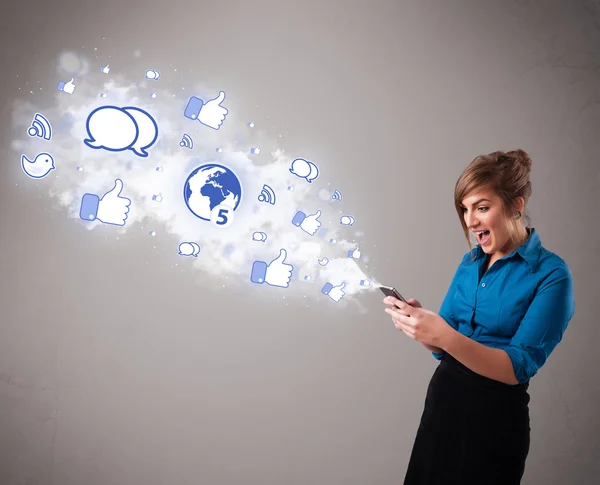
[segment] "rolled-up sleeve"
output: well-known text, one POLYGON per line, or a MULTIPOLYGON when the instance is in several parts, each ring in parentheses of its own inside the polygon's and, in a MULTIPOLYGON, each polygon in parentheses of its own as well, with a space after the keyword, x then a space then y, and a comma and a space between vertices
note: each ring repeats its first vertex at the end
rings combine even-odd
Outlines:
POLYGON ((508 347, 504 348, 512 362, 515 375, 519 383, 524 383, 534 376, 563 337, 564 332, 575 311, 572 276, 566 264, 556 268, 541 282, 527 311, 508 347))
MULTIPOLYGON (((450 326, 456 330, 458 330, 458 325, 456 322, 453 311, 453 304, 455 296, 456 290, 456 283, 458 279, 459 270, 457 269, 438 313, 450 326)), ((438 353, 432 352, 433 356, 438 360, 442 358, 445 352, 438 353)), ((463 261, 465 259, 463 256, 463 261)))

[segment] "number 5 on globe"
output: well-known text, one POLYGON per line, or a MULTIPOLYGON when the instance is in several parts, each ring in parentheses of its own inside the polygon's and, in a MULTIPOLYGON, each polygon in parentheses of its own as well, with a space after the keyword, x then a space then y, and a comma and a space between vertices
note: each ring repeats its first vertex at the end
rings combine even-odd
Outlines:
POLYGON ((220 204, 212 209, 210 219, 212 223, 219 227, 224 228, 229 226, 233 221, 233 208, 228 205, 224 204, 220 204))

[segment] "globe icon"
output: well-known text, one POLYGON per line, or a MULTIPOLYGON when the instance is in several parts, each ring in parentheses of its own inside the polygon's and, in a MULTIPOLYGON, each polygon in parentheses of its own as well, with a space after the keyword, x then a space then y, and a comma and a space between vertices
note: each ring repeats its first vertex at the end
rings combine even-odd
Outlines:
POLYGON ((184 199, 188 208, 193 214, 199 218, 207 221, 211 221, 211 211, 216 207, 222 204, 229 205, 235 212, 240 202, 242 193, 240 181, 236 175, 228 168, 222 165, 216 164, 206 164, 198 167, 191 172, 186 181, 184 187, 184 199))

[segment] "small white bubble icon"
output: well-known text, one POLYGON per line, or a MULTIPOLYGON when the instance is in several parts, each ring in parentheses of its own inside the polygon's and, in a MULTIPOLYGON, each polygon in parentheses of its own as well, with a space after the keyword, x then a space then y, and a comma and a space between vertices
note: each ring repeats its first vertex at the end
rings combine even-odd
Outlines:
POLYGON ((319 169, 313 162, 306 160, 302 158, 296 158, 292 163, 291 167, 289 170, 291 173, 301 178, 307 179, 305 180, 310 183, 318 177, 319 173, 319 169))
POLYGON ((179 245, 179 255, 184 256, 190 256, 197 257, 200 251, 200 247, 197 243, 193 242, 184 242, 179 245))
POLYGON ((353 225, 355 221, 353 217, 351 216, 342 216, 340 219, 340 224, 343 225, 348 225, 352 226, 353 225))
POLYGON ((158 80, 160 76, 160 72, 156 70, 152 69, 153 70, 147 70, 145 74, 145 78, 147 79, 154 80, 158 80))
POLYGON ((262 242, 266 241, 267 237, 266 233, 262 232, 254 232, 252 236, 252 240, 262 242))

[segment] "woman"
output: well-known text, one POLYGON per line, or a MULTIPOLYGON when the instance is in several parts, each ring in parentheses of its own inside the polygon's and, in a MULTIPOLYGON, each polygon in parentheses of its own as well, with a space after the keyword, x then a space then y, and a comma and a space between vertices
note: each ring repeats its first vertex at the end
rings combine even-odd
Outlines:
POLYGON ((479 156, 465 169, 455 185, 455 204, 470 251, 465 254, 457 270, 438 314, 423 308, 417 300, 411 298, 407 304, 388 296, 384 301, 396 327, 431 351, 440 362, 429 384, 423 412, 404 481, 405 485, 455 484, 498 485, 519 484, 524 472, 530 441, 528 384, 560 341, 575 309, 572 277, 568 266, 559 256, 544 248, 536 229, 523 224, 523 215, 532 190, 529 176, 532 161, 523 150, 479 156), (478 244, 473 250, 468 232, 475 234, 478 244))

